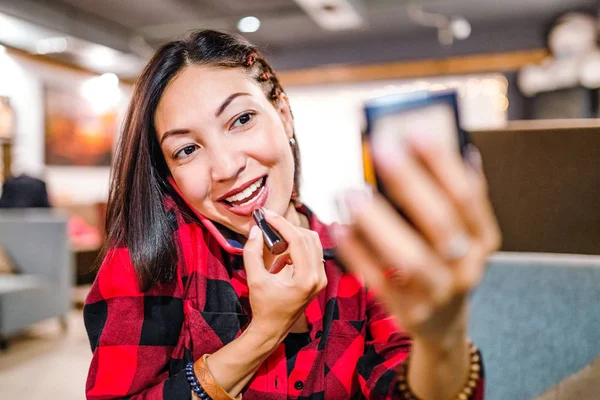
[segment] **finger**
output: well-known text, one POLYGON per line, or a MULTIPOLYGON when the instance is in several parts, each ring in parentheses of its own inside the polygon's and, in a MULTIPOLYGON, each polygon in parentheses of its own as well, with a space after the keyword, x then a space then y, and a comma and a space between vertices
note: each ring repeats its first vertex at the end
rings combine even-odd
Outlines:
POLYGON ((247 240, 243 250, 243 257, 244 267, 246 271, 248 284, 249 283, 257 282, 263 279, 268 272, 266 271, 263 258, 263 239, 259 227, 255 225, 251 229, 247 240))
POLYGON ((467 237, 466 230, 459 215, 456 211, 451 201, 431 175, 417 160, 404 143, 393 147, 374 142, 374 158, 377 170, 388 195, 440 255, 446 255, 453 239, 460 236, 467 237))
POLYGON ((465 153, 465 159, 469 168, 467 168, 467 175, 471 185, 474 189, 483 199, 483 204, 481 204, 481 209, 473 209, 474 212, 479 213, 479 217, 481 221, 485 221, 482 236, 482 240, 489 253, 500 249, 501 242, 502 238, 497 219, 494 212, 492 204, 489 197, 489 191, 487 181, 485 176, 483 163, 481 154, 477 148, 473 145, 469 145, 465 153))
POLYGON ((451 271, 445 266, 422 238, 397 212, 387 201, 377 194, 370 197, 363 195, 362 199, 357 191, 352 197, 354 204, 349 207, 353 219, 352 230, 356 230, 360 237, 382 260, 382 265, 402 268, 410 275, 422 282, 423 287, 436 298, 447 292, 451 283, 451 271))
MULTIPOLYGON (((264 210, 266 220, 274 229, 278 231, 281 235, 288 243, 289 253, 293 263, 296 267, 295 272, 299 278, 308 278, 314 272, 311 267, 315 264, 318 250, 314 249, 314 245, 301 228, 295 226, 282 216, 277 214, 270 210, 264 210)), ((318 260, 322 259, 322 249, 321 256, 318 260)))
POLYGON ((344 266, 345 266, 371 289, 376 293, 380 293, 385 283, 384 275, 372 254, 368 254, 366 248, 351 234, 348 228, 338 224, 334 224, 331 228, 332 232, 336 241, 336 254, 344 266))
POLYGON ((457 267, 453 269, 454 275, 454 286, 456 293, 463 294, 468 294, 476 287, 483 277, 485 270, 485 263, 481 260, 485 260, 486 254, 484 248, 480 242, 476 242, 471 248, 469 252, 463 257, 457 267))
POLYGON ((483 163, 481 155, 478 149, 473 144, 469 144, 465 152, 465 163, 464 167, 468 185, 470 189, 470 193, 464 197, 463 207, 464 213, 470 220, 469 225, 475 227, 476 234, 488 252, 497 251, 500 247, 501 239, 501 235, 497 220, 490 200, 488 186, 483 168, 483 163))
POLYGON ((307 257, 308 263, 305 265, 298 264, 299 267, 304 273, 300 275, 298 279, 306 279, 310 278, 307 282, 310 287, 310 282, 317 283, 326 281, 326 277, 322 245, 319 234, 317 232, 302 228, 298 228, 303 236, 307 246, 307 257))
POLYGON ((494 210, 488 194, 488 188, 484 173, 478 171, 468 170, 467 174, 476 194, 481 200, 474 205, 471 211, 476 219, 480 220, 480 236, 479 240, 488 254, 495 251, 499 250, 501 245, 502 236, 494 210))
POLYGON ((292 262, 289 253, 286 252, 278 257, 277 257, 273 263, 269 268, 269 272, 272 274, 276 274, 282 270, 282 269, 288 265, 292 264, 292 262))
POLYGON ((466 162, 476 173, 484 175, 483 166, 483 162, 481 154, 475 145, 469 144, 466 149, 464 157, 466 162))
POLYGON ((481 167, 481 158, 475 147, 471 146, 466 153, 467 163, 462 159, 459 152, 454 148, 441 145, 433 139, 420 139, 411 141, 414 150, 422 162, 454 204, 455 208, 462 218, 473 239, 470 251, 462 258, 460 263, 455 263, 455 286, 457 291, 461 293, 467 293, 475 287, 483 276, 484 266, 482 262, 489 253, 495 250, 495 236, 497 225, 487 194, 487 186, 481 167))
POLYGON ((472 210, 482 199, 478 195, 467 174, 470 167, 466 165, 460 154, 457 147, 447 145, 441 142, 432 135, 412 135, 410 142, 412 149, 423 165, 449 199, 471 235, 478 237, 481 232, 481 221, 477 219, 472 210))
POLYGON ((385 303, 389 313, 400 317, 402 326, 409 328, 416 323, 420 323, 428 317, 434 309, 431 297, 423 284, 416 275, 404 271, 400 278, 394 277, 387 277, 382 267, 378 263, 378 254, 350 229, 339 225, 334 225, 332 231, 336 241, 336 249, 337 255, 341 262, 345 266, 367 286, 371 292, 385 303))

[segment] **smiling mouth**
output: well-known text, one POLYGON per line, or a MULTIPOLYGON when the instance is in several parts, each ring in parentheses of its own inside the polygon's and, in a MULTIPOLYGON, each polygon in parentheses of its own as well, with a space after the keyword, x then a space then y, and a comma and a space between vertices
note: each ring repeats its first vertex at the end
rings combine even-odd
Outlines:
POLYGON ((260 195, 264 189, 267 177, 264 176, 239 193, 238 193, 223 200, 222 201, 229 205, 233 207, 242 206, 250 203, 256 199, 260 195))

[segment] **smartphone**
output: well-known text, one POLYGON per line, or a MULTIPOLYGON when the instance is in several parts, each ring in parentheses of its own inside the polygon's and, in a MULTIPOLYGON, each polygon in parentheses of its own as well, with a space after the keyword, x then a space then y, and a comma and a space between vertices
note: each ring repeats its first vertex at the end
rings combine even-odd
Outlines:
POLYGON ((439 140, 446 146, 454 148, 464 156, 470 142, 468 134, 461 127, 459 116, 458 99, 457 93, 453 91, 435 92, 422 91, 410 93, 395 94, 380 97, 367 101, 364 106, 364 111, 366 119, 366 127, 363 131, 362 140, 362 150, 365 182, 375 187, 385 196, 385 189, 377 175, 371 155, 371 147, 374 141, 391 146, 397 146, 415 132, 430 132, 439 136, 439 140))

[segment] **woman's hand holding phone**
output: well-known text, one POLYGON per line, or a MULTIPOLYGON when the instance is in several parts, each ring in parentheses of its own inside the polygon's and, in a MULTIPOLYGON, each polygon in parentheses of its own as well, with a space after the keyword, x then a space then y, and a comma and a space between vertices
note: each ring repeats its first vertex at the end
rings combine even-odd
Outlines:
POLYGON ((254 226, 244 247, 243 256, 249 290, 249 297, 253 315, 251 324, 266 335, 283 340, 293 325, 303 313, 308 305, 327 284, 327 280, 323 262, 323 252, 318 233, 295 226, 288 221, 284 217, 265 210, 266 221, 289 243, 287 253, 291 263, 276 273, 272 273, 267 270, 263 257, 263 237, 258 227, 254 226))
MULTIPOLYGON (((419 132, 394 146, 373 144, 373 157, 378 176, 385 188, 387 199, 379 194, 368 191, 355 191, 346 195, 345 200, 352 222, 346 226, 336 226, 334 232, 338 245, 338 254, 347 267, 356 272, 384 303, 402 327, 416 339, 442 346, 466 338, 467 310, 468 293, 476 287, 483 275, 487 256, 500 247, 500 232, 487 195, 487 187, 483 173, 464 162, 456 148, 444 145, 433 133, 419 132), (397 213, 400 208, 407 219, 397 213)), ((475 148, 465 155, 472 160, 471 164, 481 164, 475 148)))

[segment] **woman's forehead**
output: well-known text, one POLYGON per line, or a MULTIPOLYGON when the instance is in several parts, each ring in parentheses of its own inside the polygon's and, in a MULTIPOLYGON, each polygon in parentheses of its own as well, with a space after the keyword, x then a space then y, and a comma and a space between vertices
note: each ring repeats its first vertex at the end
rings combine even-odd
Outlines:
MULTIPOLYGON (((223 94, 228 97, 231 93, 242 92, 248 92, 252 94, 262 93, 251 77, 241 68, 234 68, 228 69, 194 65, 191 65, 182 70, 170 83, 165 90, 161 100, 167 100, 171 97, 189 96, 194 97, 223 94)), ((216 99, 217 102, 222 99, 216 99)))
POLYGON ((262 90, 244 70, 239 68, 229 69, 192 65, 181 71, 169 84, 164 91, 157 108, 155 117, 157 126, 163 121, 188 117, 189 110, 193 109, 196 115, 201 114, 212 117, 226 98, 235 93, 249 93, 252 98, 259 100, 265 96, 262 90))

